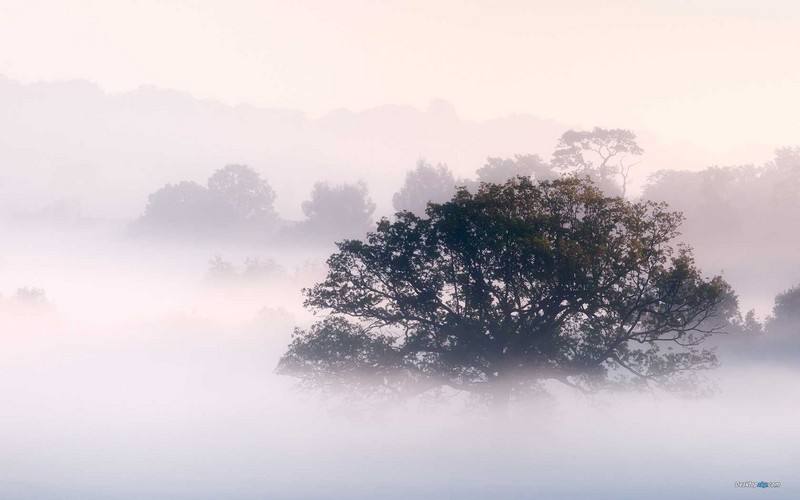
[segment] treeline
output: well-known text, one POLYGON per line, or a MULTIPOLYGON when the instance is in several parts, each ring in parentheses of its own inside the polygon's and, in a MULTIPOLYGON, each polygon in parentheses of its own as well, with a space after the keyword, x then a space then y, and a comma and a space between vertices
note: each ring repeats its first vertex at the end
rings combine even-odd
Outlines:
POLYGON ((659 172, 652 176, 643 193, 643 198, 667 201, 672 208, 683 212, 686 218, 683 231, 687 238, 696 244, 705 247, 725 248, 729 251, 750 247, 771 248, 797 243, 800 226, 800 148, 785 148, 777 150, 774 159, 760 166, 750 165, 721 167, 717 166, 694 172, 670 170, 659 172))
MULTIPOLYGON (((183 238, 220 238, 249 241, 297 241, 328 244, 338 239, 362 236, 373 227, 375 206, 363 182, 333 185, 323 182, 315 183, 309 198, 300 205, 305 218, 300 221, 281 220, 274 207, 276 194, 266 179, 247 165, 229 165, 214 172, 204 185, 190 181, 169 184, 149 195, 143 214, 134 225, 136 233, 183 238)), ((513 177, 524 176, 540 180, 554 179, 566 175, 588 176, 606 192, 615 195, 624 195, 627 183, 627 174, 635 158, 643 153, 634 134, 627 130, 595 128, 591 131, 568 131, 561 137, 549 162, 534 154, 518 155, 513 158, 489 158, 472 179, 460 179, 445 165, 432 165, 422 160, 407 174, 403 184, 393 197, 392 204, 397 211, 407 210, 421 215, 429 202, 440 202, 450 199, 457 186, 466 186, 472 190, 482 183, 501 183, 513 177)))
POLYGON ((205 185, 187 181, 167 185, 149 195, 144 214, 133 224, 136 233, 185 238, 231 239, 245 241, 269 241, 278 238, 298 238, 319 241, 331 241, 337 238, 361 235, 370 228, 375 207, 368 195, 366 186, 362 183, 334 185, 322 182, 315 184, 308 200, 301 203, 305 219, 299 222, 287 221, 280 218, 274 208, 276 194, 267 181, 256 171, 245 165, 229 165, 214 172, 205 185))
MULTIPOLYGON (((699 171, 665 170, 652 175, 642 191, 641 198, 668 203, 671 209, 682 212, 686 221, 681 225, 682 240, 693 247, 698 261, 713 272, 722 272, 749 298, 771 296, 800 281, 800 157, 800 147, 777 150, 775 158, 762 165, 715 166, 699 171)), ((361 237, 375 226, 375 205, 364 183, 337 184, 317 183, 301 206, 303 217, 299 222, 281 219, 274 208, 276 194, 264 177, 245 165, 230 165, 216 171, 205 183, 183 182, 167 185, 150 195, 143 214, 135 224, 137 232, 180 238, 208 238, 220 241, 325 245, 344 238, 361 237)), ((394 210, 423 214, 428 203, 448 201, 459 185, 474 191, 480 183, 501 183, 515 176, 527 176, 539 181, 568 176, 588 177, 607 194, 629 197, 628 174, 640 161, 643 151, 632 132, 626 130, 596 128, 589 131, 569 131, 562 134, 548 160, 534 154, 518 155, 512 158, 490 158, 469 178, 458 178, 447 165, 421 161, 409 172, 391 199, 394 210)))

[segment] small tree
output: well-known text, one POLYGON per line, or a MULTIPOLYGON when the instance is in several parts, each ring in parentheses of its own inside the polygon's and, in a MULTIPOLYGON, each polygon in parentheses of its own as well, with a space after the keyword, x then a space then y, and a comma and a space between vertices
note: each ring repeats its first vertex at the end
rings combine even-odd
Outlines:
POLYGON ((606 197, 588 181, 573 178, 539 183, 521 177, 501 185, 483 184, 475 194, 461 188, 450 202, 429 205, 426 218, 402 211, 391 221, 384 219, 364 241, 346 239, 329 259, 327 278, 305 292, 305 306, 331 315, 308 330, 298 330, 278 370, 312 382, 352 384, 357 374, 359 386, 404 393, 445 385, 485 395, 504 405, 514 393, 548 378, 587 390, 612 381, 638 381, 668 384, 695 370, 713 367, 717 358, 700 344, 736 315, 736 300, 723 278, 703 279, 688 249, 671 245, 682 217, 660 204, 606 197))
POLYGON ((562 135, 557 144, 552 161, 553 166, 561 171, 592 178, 602 189, 609 193, 621 192, 622 196, 626 196, 629 172, 637 162, 631 158, 639 156, 644 152, 636 141, 636 136, 632 131, 621 129, 605 129, 596 127, 591 131, 581 131, 569 130, 562 135), (619 177, 619 185, 613 178, 619 177))

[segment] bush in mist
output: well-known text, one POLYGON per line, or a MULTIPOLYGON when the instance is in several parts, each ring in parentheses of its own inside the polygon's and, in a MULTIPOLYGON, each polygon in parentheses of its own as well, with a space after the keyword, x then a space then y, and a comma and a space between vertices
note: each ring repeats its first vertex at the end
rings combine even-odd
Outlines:
POLYGON ((0 313, 5 312, 43 312, 51 309, 52 305, 48 300, 44 289, 35 287, 23 287, 16 289, 14 294, 7 298, 0 294, 0 313))
POLYGON ((178 236, 223 237, 259 237, 274 229, 278 219, 274 207, 275 193, 268 184, 257 172, 244 165, 229 165, 214 172, 208 180, 207 187, 190 181, 184 181, 177 184, 169 184, 149 195, 144 214, 138 221, 138 227, 143 230, 178 236))
POLYGON ((209 262, 209 267, 207 273, 207 277, 208 281, 214 284, 228 285, 243 284, 255 284, 264 283, 275 279, 284 278, 286 274, 285 270, 276 262, 272 259, 267 259, 255 257, 247 257, 244 262, 243 266, 238 266, 224 259, 220 255, 215 255, 209 262))
POLYGON ((47 304, 46 294, 44 289, 33 287, 23 287, 16 290, 14 297, 14 299, 17 303, 32 306, 42 306, 47 304))
POLYGON ((331 314, 308 330, 298 330, 278 370, 313 383, 367 386, 379 391, 413 393, 444 385, 488 397, 501 404, 548 378, 586 391, 614 383, 657 384, 667 386, 689 379, 694 371, 716 366, 715 354, 700 345, 709 335, 724 328, 737 314, 736 297, 723 278, 703 278, 688 249, 673 245, 682 216, 655 202, 632 203, 617 197, 607 197, 588 180, 572 178, 537 183, 522 177, 503 184, 483 184, 475 194, 461 188, 449 202, 428 205, 425 217, 400 211, 393 220, 383 219, 365 240, 344 240, 328 261, 328 276, 306 292, 305 306, 331 314))
POLYGON ((404 183, 400 190, 393 195, 392 202, 394 209, 398 211, 406 210, 420 215, 424 213, 429 202, 442 202, 451 198, 456 188, 456 181, 451 171, 444 165, 440 164, 435 167, 421 159, 414 170, 407 172, 404 183))

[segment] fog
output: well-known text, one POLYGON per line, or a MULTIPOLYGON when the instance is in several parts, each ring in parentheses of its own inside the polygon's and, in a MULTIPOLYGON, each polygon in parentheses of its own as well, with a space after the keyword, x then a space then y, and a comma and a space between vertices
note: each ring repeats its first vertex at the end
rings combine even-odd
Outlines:
MULTIPOLYGON (((107 92, 86 80, 22 82, 0 75, 0 150, 3 160, 0 169, 0 206, 6 212, 73 214, 97 218, 132 218, 140 215, 145 197, 165 184, 186 181, 204 182, 215 170, 229 163, 247 164, 263 174, 277 192, 276 209, 289 220, 301 216, 300 206, 318 180, 336 183, 365 181, 377 202, 379 215, 391 214, 391 198, 405 175, 420 159, 448 165, 459 178, 472 176, 488 157, 512 157, 516 154, 538 154, 547 159, 561 133, 580 124, 523 113, 500 114, 490 119, 474 120, 461 117, 458 109, 446 100, 433 99, 424 107, 385 105, 354 111, 338 108, 315 118, 296 109, 259 107, 245 104, 234 106, 195 98, 189 93, 145 85, 128 92, 107 92)), ((718 151, 696 143, 666 139, 646 129, 635 130, 649 156, 631 175, 634 191, 642 190, 650 174, 662 169, 698 170, 713 164, 762 163, 770 159, 775 148, 788 145, 780 140, 762 141, 743 150, 733 147, 718 151)), ((621 126, 609 117, 606 123, 588 123, 584 129, 596 125, 621 126)))
POLYGON ((190 0, 0 1, 0 108, 0 500, 261 499, 598 499, 602 500, 800 498, 800 162, 796 53, 799 10, 788 2, 717 1, 498 2, 447 0, 424 2, 190 0))
POLYGON ((20 499, 65 498, 411 498, 740 498, 753 492, 733 486, 735 481, 781 481, 782 487, 770 492, 780 498, 794 498, 799 432, 795 417, 800 394, 796 356, 780 356, 768 348, 754 357, 747 348, 723 347, 720 369, 706 374, 710 394, 691 398, 662 392, 583 394, 553 382, 547 396, 514 406, 508 414, 498 414, 455 393, 391 404, 304 389, 292 378, 273 373, 294 328, 313 321, 301 304, 300 289, 322 278, 328 247, 301 252, 209 243, 192 245, 136 239, 122 228, 97 225, 80 228, 5 221, 0 272, 3 284, 1 365, 3 497, 20 499), (222 280, 211 272, 209 262, 216 254, 240 270, 246 256, 273 259, 282 269, 275 276, 222 280), (15 295, 16 288, 40 287, 46 296, 31 301, 15 295))

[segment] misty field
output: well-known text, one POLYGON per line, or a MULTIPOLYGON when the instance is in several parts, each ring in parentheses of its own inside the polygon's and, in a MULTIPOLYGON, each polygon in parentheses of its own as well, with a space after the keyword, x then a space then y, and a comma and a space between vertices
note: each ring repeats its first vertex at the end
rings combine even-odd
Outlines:
POLYGON ((769 493, 791 499, 800 434, 793 415, 800 397, 795 363, 723 358, 722 367, 707 376, 714 387, 713 395, 693 399, 662 393, 609 393, 587 396, 554 384, 549 395, 513 407, 509 415, 496 415, 452 392, 442 399, 419 399, 389 406, 298 390, 295 380, 273 374, 276 363, 285 350, 292 327, 312 320, 300 305, 299 288, 317 280, 323 271, 296 254, 270 255, 285 268, 285 276, 242 283, 218 283, 208 276, 210 249, 143 245, 110 231, 57 232, 5 226, 16 238, 4 242, 1 275, 4 283, 34 284, 47 292, 42 302, 18 300, 5 290, 2 311, 3 334, 0 431, 2 435, 3 493, 8 498, 355 498, 643 498, 742 498, 755 492, 734 487, 734 481, 783 481, 782 487, 769 493))

